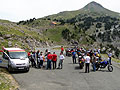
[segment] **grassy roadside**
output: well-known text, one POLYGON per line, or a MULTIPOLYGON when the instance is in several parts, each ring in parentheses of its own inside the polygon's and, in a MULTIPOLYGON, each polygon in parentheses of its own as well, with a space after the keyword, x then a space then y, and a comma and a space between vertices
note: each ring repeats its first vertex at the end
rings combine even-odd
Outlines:
POLYGON ((18 84, 15 80, 8 72, 6 69, 0 68, 0 90, 17 90, 19 86, 18 85, 18 84))

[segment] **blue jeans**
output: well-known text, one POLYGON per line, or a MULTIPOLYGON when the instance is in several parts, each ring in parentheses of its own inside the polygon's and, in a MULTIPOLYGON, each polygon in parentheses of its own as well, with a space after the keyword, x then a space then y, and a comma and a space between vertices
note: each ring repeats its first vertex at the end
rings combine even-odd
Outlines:
POLYGON ((76 63, 76 56, 73 56, 72 58, 73 60, 73 64, 76 63))
POLYGON ((96 71, 96 65, 94 64, 97 64, 93 62, 93 70, 96 71))
POLYGON ((62 70, 63 66, 63 60, 59 60, 58 68, 61 68, 62 70))
POLYGON ((109 63, 111 66, 111 57, 109 57, 109 63))
POLYGON ((47 70, 48 68, 51 69, 51 60, 48 59, 47 62, 47 70))

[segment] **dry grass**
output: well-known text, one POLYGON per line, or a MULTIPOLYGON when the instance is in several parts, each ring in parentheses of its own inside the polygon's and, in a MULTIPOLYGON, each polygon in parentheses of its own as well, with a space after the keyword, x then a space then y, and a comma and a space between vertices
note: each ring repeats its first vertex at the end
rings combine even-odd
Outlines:
MULTIPOLYGON (((112 57, 112 61, 117 62, 115 63, 120 63, 120 59, 117 59, 112 57)), ((101 54, 103 57, 108 58, 107 54, 101 54)))

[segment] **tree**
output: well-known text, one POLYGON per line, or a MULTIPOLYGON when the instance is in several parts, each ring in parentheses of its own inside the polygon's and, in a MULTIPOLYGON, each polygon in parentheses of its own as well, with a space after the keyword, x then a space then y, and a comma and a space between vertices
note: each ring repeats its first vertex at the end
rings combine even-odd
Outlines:
POLYGON ((70 33, 69 29, 66 29, 62 31, 62 34, 63 38, 69 41, 70 39, 70 35, 71 31, 70 33))
POLYGON ((101 28, 102 26, 102 24, 101 23, 97 23, 96 26, 96 28, 101 28))

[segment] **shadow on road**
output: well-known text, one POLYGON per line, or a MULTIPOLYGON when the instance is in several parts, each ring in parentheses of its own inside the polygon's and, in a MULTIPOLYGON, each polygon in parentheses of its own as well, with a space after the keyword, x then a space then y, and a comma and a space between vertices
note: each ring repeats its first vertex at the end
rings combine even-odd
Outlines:
POLYGON ((8 73, 12 74, 19 74, 28 73, 25 71, 13 71, 8 73))
POLYGON ((101 69, 103 70, 99 70, 97 71, 104 72, 108 72, 110 71, 106 70, 101 69))
MULTIPOLYGON (((69 64, 73 64, 73 63, 67 63, 69 64)), ((74 64, 78 64, 79 63, 75 63, 74 64)))
POLYGON ((82 71, 80 72, 79 73, 79 74, 84 73, 86 72, 82 71))
POLYGON ((84 70, 79 67, 81 66, 75 66, 76 67, 73 69, 77 70, 84 70))

